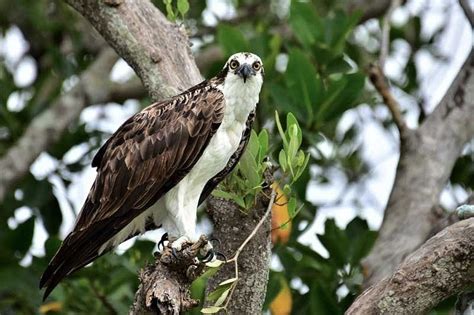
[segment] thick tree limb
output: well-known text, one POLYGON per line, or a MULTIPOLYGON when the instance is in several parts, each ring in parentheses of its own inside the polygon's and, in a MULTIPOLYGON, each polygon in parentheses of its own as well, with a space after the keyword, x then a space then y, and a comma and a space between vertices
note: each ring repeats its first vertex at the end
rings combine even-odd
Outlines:
POLYGON ((30 166, 39 155, 57 141, 68 126, 77 120, 81 111, 88 105, 113 101, 121 102, 125 99, 143 95, 143 90, 135 85, 112 83, 108 77, 111 69, 118 57, 111 49, 105 49, 99 55, 97 59, 80 77, 79 83, 69 91, 59 97, 52 105, 33 120, 23 135, 7 153, 0 158, 0 168, 2 172, 0 179, 0 203, 10 188, 28 172, 30 166))
POLYGON ((474 284, 474 217, 457 223, 440 232, 429 240, 403 261, 392 276, 384 279, 361 294, 347 311, 346 315, 395 314, 425 314, 445 298, 460 293, 467 287, 474 284))
POLYGON ((154 264, 148 265, 140 271, 140 285, 136 293, 134 302, 130 311, 130 315, 156 314, 169 314, 178 315, 196 306, 199 302, 191 299, 189 289, 192 282, 203 270, 204 264, 196 264, 195 259, 199 251, 208 241, 205 236, 201 236, 200 240, 191 246, 186 247, 181 251, 176 253, 177 257, 172 254, 172 250, 169 243, 164 249, 162 253, 158 253, 154 264))
POLYGON ((187 35, 174 23, 169 22, 163 14, 148 0, 128 0, 108 1, 86 0, 66 0, 69 4, 82 14, 117 52, 135 71, 154 100, 175 95, 178 91, 182 91, 200 82, 202 78, 196 65, 188 44, 187 35))
MULTIPOLYGON (((227 307, 227 314, 261 314, 268 280, 271 254, 271 242, 270 238, 271 222, 271 216, 267 216, 262 225, 238 256, 238 274, 239 280, 227 307)), ((233 255, 244 242, 265 214, 268 204, 268 199, 262 196, 258 206, 247 214, 243 213, 241 209, 231 201, 210 197, 207 203, 207 212, 219 228, 214 230, 213 236, 221 241, 218 250, 227 255, 233 255)), ((208 293, 212 292, 221 282, 234 277, 234 264, 226 264, 215 276, 210 279, 206 291, 208 293)))
POLYGON ((368 274, 365 285, 372 285, 391 273, 398 264, 408 255, 418 248, 427 238, 436 220, 435 210, 439 202, 439 196, 448 181, 454 165, 461 153, 464 146, 474 135, 474 125, 471 120, 474 115, 474 52, 471 51, 466 61, 445 95, 433 113, 427 117, 418 130, 411 133, 401 144, 401 152, 394 185, 385 212, 384 220, 377 240, 373 249, 364 262, 365 268, 368 274))

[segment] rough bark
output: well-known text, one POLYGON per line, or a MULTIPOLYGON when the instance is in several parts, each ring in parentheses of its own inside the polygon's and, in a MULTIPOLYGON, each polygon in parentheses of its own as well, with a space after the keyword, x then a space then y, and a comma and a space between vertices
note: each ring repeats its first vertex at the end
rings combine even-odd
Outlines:
POLYGON ((136 293, 134 302, 130 311, 130 315, 155 314, 171 314, 176 315, 188 310, 197 305, 198 301, 193 300, 190 296, 189 288, 192 282, 203 270, 205 264, 199 263, 197 264, 195 258, 202 247, 207 244, 207 238, 203 236, 197 242, 191 246, 186 247, 174 256, 169 243, 164 249, 162 253, 157 253, 155 263, 147 266, 140 271, 140 285, 136 293))
POLYGON ((140 78, 152 98, 156 100, 174 95, 200 82, 202 78, 196 65, 188 44, 188 38, 184 32, 177 24, 169 22, 163 14, 148 0, 109 0, 105 1, 89 0, 66 0, 69 4, 82 14, 118 53, 134 70, 140 78))
POLYGON ((97 59, 80 77, 79 83, 68 92, 62 95, 52 103, 50 107, 35 118, 20 139, 0 159, 0 168, 2 172, 0 179, 0 203, 4 198, 7 192, 20 179, 27 174, 31 165, 41 152, 47 149, 58 140, 64 131, 77 120, 81 111, 88 105, 113 101, 122 102, 126 99, 143 96, 143 89, 132 83, 119 84, 109 81, 109 74, 111 69, 118 57, 111 49, 105 49, 99 55, 97 59))
POLYGON ((430 114, 416 131, 410 131, 401 143, 400 156, 393 188, 388 201, 382 226, 377 240, 373 249, 363 263, 369 276, 366 280, 367 286, 375 283, 391 273, 398 264, 409 254, 418 248, 428 237, 437 218, 436 209, 439 203, 440 194, 447 183, 455 163, 465 145, 474 135, 474 125, 472 121, 474 114, 474 53, 471 52, 465 63, 440 103, 431 115, 430 114))
POLYGON ((474 217, 457 223, 445 229, 430 239, 416 251, 407 257, 391 276, 384 279, 361 294, 347 311, 346 315, 395 314, 425 314, 440 302, 450 296, 461 293, 466 288, 474 283, 474 217))
MULTIPOLYGON (((271 216, 268 216, 262 226, 240 254, 238 262, 239 274, 239 281, 227 309, 227 314, 261 314, 265 297, 269 273, 269 267, 271 255, 271 242, 270 238, 271 222, 271 216)), ((269 199, 261 200, 260 205, 246 214, 235 204, 227 200, 210 197, 207 203, 207 212, 219 228, 214 230, 213 236, 221 242, 217 250, 228 256, 234 254, 239 247, 253 230, 265 213, 269 199)), ((234 277, 234 264, 227 264, 210 280, 206 289, 207 293, 212 292, 221 282, 234 277)))

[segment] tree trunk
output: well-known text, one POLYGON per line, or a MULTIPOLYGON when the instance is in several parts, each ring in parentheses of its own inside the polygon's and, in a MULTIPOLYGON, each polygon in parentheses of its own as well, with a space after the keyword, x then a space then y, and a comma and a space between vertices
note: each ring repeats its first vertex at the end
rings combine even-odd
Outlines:
MULTIPOLYGON (((271 255, 271 240, 270 236, 271 226, 271 216, 268 216, 262 226, 240 254, 238 262, 239 272, 239 281, 227 310, 229 314, 261 314, 266 293, 271 255)), ((217 249, 228 257, 234 254, 238 248, 250 234, 265 213, 269 201, 265 197, 255 209, 251 209, 247 215, 238 206, 230 201, 215 198, 211 196, 207 203, 207 211, 217 228, 213 231, 213 236, 221 242, 217 249)), ((210 279, 206 291, 206 295, 211 292, 222 282, 235 276, 233 264, 226 264, 215 276, 210 279)))
POLYGON ((454 165, 466 143, 474 137, 474 54, 472 50, 466 61, 444 97, 433 113, 425 120, 418 130, 409 132, 401 144, 400 155, 395 181, 385 212, 384 220, 374 247, 370 254, 364 261, 364 265, 368 274, 366 281, 366 286, 370 286, 392 273, 396 266, 400 264, 404 258, 425 242, 437 220, 435 210, 438 206, 441 192, 447 183, 454 165))

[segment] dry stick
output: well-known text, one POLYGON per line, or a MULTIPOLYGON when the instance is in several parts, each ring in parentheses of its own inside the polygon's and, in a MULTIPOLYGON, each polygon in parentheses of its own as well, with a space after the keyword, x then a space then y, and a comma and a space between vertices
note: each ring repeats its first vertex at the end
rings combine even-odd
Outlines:
POLYGON ((459 0, 459 3, 464 12, 465 15, 469 22, 472 28, 473 27, 474 29, 474 13, 470 6, 469 1, 467 0, 459 0))
POLYGON ((381 69, 378 65, 371 64, 369 68, 369 76, 371 81, 376 89, 382 97, 384 102, 390 111, 393 119, 400 133, 400 138, 405 138, 408 132, 408 128, 404 120, 400 110, 400 106, 393 96, 386 82, 386 79, 381 69))
POLYGON ((226 262, 227 263, 234 262, 235 270, 235 276, 236 280, 232 286, 232 288, 227 298, 227 300, 223 308, 226 310, 231 300, 231 298, 237 285, 239 275, 238 264, 238 259, 240 254, 246 246, 255 235, 260 228, 266 220, 270 213, 275 200, 276 194, 275 189, 272 189, 269 202, 267 209, 265 213, 260 220, 253 230, 236 251, 234 257, 226 262))
POLYGON ((382 32, 381 46, 379 58, 379 64, 381 69, 385 68, 384 67, 385 61, 389 53, 390 37, 390 20, 392 15, 396 8, 398 8, 401 4, 401 0, 392 0, 388 11, 383 21, 382 32))
POLYGON ((401 4, 401 0, 392 0, 388 11, 383 21, 381 45, 378 66, 374 64, 370 65, 369 72, 370 78, 375 87, 380 94, 391 113, 394 121, 400 133, 400 138, 404 138, 407 132, 407 127, 400 111, 400 106, 391 93, 386 81, 386 79, 383 71, 386 59, 389 53, 390 39, 390 20, 393 13, 401 4))

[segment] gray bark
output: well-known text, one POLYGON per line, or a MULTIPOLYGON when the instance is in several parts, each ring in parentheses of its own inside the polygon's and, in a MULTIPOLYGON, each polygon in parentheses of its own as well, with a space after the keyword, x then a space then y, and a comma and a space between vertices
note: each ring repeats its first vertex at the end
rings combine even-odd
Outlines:
POLYGON ((366 281, 366 285, 372 285, 391 273, 394 269, 408 255, 425 242, 438 218, 436 212, 439 203, 440 193, 447 183, 454 165, 466 143, 474 137, 474 53, 471 52, 465 63, 440 103, 431 115, 430 114, 417 130, 408 132, 407 136, 401 141, 400 156, 393 188, 389 198, 379 236, 371 253, 363 262, 369 275, 366 281))
MULTIPOLYGON (((269 267, 271 256, 271 241, 270 237, 271 225, 271 217, 269 215, 261 227, 239 256, 238 264, 239 270, 239 281, 227 310, 229 314, 261 314, 265 297, 269 273, 269 267)), ((207 212, 219 228, 214 230, 213 236, 221 242, 217 250, 228 256, 234 254, 239 247, 253 230, 265 213, 268 203, 268 199, 264 198, 255 209, 251 209, 247 215, 238 206, 230 201, 210 197, 207 203, 207 212)), ((221 282, 234 277, 234 264, 226 264, 216 275, 209 280, 206 293, 212 292, 221 282)))
POLYGON ((196 65, 188 44, 188 39, 184 31, 177 24, 169 22, 163 14, 148 0, 109 0, 105 1, 89 0, 66 0, 69 4, 82 14, 118 53, 134 70, 142 81, 146 89, 154 100, 174 95, 200 82, 202 78, 196 65))
POLYGON ((384 279, 368 289, 359 296, 345 314, 350 315, 393 314, 425 314, 440 302, 450 296, 461 293, 465 289, 474 284, 474 218, 461 221, 450 226, 430 239, 416 251, 407 257, 391 276, 384 279))

